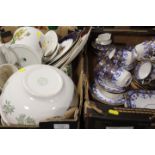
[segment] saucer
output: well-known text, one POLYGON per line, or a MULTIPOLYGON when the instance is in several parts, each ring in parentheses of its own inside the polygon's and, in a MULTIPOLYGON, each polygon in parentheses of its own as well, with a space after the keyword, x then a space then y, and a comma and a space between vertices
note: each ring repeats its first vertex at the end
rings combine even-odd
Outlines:
POLYGON ((141 80, 143 80, 147 78, 150 74, 152 70, 152 65, 150 61, 141 61, 143 62, 139 62, 136 67, 134 72, 135 74, 136 79, 141 80))
POLYGON ((99 85, 94 83, 91 88, 91 93, 94 98, 100 102, 110 105, 114 105, 116 106, 125 104, 126 100, 124 96, 124 94, 114 94, 104 91, 99 85))
POLYGON ((45 56, 42 58, 43 62, 49 64, 56 56, 59 50, 59 44, 57 44, 57 46, 55 50, 51 56, 46 56, 48 57, 45 56))
MULTIPOLYGON (((144 79, 138 79, 136 76, 136 74, 139 72, 135 69, 134 77, 133 75, 133 77, 136 82, 137 80, 137 83, 140 83, 138 84, 144 87, 149 89, 153 89, 155 85, 154 86, 155 76, 155 64, 151 63, 151 65, 152 65, 150 74, 144 79)), ((147 62, 146 60, 145 62, 147 62)))
POLYGON ((44 56, 49 56, 53 54, 57 46, 58 42, 58 37, 55 31, 49 30, 51 31, 48 31, 45 35, 45 51, 44 56))

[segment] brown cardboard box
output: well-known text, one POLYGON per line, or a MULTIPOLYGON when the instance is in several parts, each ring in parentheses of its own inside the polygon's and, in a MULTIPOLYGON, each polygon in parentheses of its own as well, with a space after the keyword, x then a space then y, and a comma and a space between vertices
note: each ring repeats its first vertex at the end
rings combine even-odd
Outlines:
MULTIPOLYGON (((72 63, 73 73, 72 78, 77 88, 77 90, 79 97, 79 102, 78 106, 70 108, 65 114, 64 117, 60 117, 50 118, 49 117, 48 122, 40 122, 40 124, 38 128, 48 128, 52 129, 65 128, 65 129, 80 128, 80 118, 82 109, 83 99, 83 84, 84 70, 83 72, 84 64, 84 58, 82 52, 72 63)), ((29 126, 17 126, 5 127, 1 125, 0 124, 0 128, 35 128, 37 127, 29 126)), ((6 26, 8 27, 4 27, 6 31, 10 31, 13 33, 18 27, 9 26, 11 27, 6 26)))

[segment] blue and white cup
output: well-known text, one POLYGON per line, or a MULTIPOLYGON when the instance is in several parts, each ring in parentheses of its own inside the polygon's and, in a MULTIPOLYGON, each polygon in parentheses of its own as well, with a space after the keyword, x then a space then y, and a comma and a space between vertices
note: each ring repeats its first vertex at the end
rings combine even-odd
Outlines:
POLYGON ((112 72, 112 81, 116 86, 121 87, 125 87, 129 86, 132 80, 132 76, 130 72, 126 70, 122 67, 119 68, 112 72))
POLYGON ((137 58, 137 60, 143 60, 151 57, 152 55, 152 53, 153 41, 146 41, 144 42, 143 42, 135 46, 135 54, 137 58))
POLYGON ((125 66, 129 66, 133 64, 135 62, 136 58, 133 51, 123 50, 122 58, 122 62, 125 66))

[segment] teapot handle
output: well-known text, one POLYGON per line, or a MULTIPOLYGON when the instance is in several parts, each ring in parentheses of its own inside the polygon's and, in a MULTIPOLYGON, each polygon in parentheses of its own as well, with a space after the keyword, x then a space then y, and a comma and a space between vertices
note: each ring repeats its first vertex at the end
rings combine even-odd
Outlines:
POLYGON ((11 64, 15 64, 13 65, 17 64, 18 60, 18 59, 15 53, 11 50, 11 46, 10 45, 2 44, 1 44, 0 48, 3 54, 4 55, 7 62, 7 63, 11 64))

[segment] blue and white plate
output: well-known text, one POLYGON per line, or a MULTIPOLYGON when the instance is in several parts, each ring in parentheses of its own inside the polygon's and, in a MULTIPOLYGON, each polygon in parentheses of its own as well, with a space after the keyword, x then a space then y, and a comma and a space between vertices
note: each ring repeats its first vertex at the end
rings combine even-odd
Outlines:
POLYGON ((98 100, 98 101, 109 105, 113 105, 117 106, 118 105, 122 105, 126 103, 126 99, 124 95, 125 94, 114 94, 107 92, 103 89, 97 84, 94 83, 91 88, 91 93, 94 99, 98 100))
POLYGON ((144 108, 151 109, 155 109, 155 91, 153 90, 130 90, 132 91, 128 91, 127 96, 127 101, 125 105, 126 107, 133 108, 144 108))

